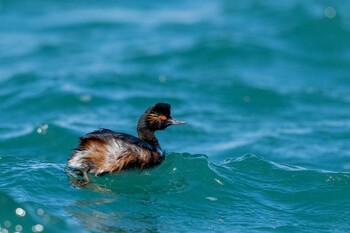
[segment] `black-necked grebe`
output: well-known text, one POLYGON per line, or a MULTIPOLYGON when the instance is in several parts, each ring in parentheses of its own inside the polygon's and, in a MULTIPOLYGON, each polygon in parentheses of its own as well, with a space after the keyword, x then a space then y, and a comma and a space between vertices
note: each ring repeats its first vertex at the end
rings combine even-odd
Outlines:
POLYGON ((80 138, 80 143, 77 148, 68 161, 68 166, 72 168, 80 170, 83 174, 85 180, 80 180, 78 185, 81 186, 88 184, 90 182, 88 173, 99 175, 106 173, 111 173, 131 169, 144 169, 153 167, 160 164, 164 158, 164 154, 154 133, 157 130, 162 130, 171 125, 180 124, 185 124, 185 122, 176 120, 170 116, 171 105, 165 103, 159 103, 148 108, 140 118, 137 125, 138 138, 131 135, 116 132, 106 129, 101 129, 87 134, 80 138))

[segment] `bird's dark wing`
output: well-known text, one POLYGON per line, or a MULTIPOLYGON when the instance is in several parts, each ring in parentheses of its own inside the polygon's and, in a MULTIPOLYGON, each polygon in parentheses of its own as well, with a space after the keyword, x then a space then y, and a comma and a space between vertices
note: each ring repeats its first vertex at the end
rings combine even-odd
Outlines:
POLYGON ((127 143, 136 145, 152 151, 155 150, 150 144, 134 136, 128 134, 116 132, 108 129, 100 129, 89 133, 79 139, 83 142, 90 139, 98 139, 103 141, 107 141, 111 139, 122 140, 126 142, 127 143))

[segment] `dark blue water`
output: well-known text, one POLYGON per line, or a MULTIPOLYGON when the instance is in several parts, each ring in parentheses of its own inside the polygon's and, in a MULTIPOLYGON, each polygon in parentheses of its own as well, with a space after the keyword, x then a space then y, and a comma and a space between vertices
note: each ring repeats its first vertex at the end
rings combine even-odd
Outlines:
POLYGON ((40 1, 0 0, 0 232, 207 232, 349 232, 350 196, 350 19, 350 3, 335 1, 192 1, 163 2, 154 0, 144 2, 114 1, 40 1), (161 166, 147 171, 133 171, 93 178, 93 183, 85 188, 73 188, 65 171, 66 163, 80 136, 101 127, 136 135, 136 122, 145 109, 159 101, 171 103, 174 117, 186 121, 187 125, 171 127, 156 134, 162 146, 167 152, 167 158, 161 166))

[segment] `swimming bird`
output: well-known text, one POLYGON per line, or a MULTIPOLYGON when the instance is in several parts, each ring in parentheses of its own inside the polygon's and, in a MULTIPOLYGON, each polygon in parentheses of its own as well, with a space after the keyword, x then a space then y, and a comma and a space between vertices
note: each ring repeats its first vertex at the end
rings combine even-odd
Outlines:
POLYGON ((137 128, 138 137, 123 133, 115 132, 108 129, 100 129, 87 134, 80 138, 80 142, 77 148, 71 156, 67 163, 69 167, 82 172, 84 179, 75 181, 75 186, 84 186, 90 182, 88 172, 98 176, 106 173, 112 173, 132 169, 147 169, 158 165, 164 160, 164 153, 154 132, 158 130, 163 130, 171 125, 185 124, 185 122, 174 119, 171 115, 171 108, 170 104, 164 103, 158 103, 153 106, 149 107, 141 116, 138 121, 137 128))

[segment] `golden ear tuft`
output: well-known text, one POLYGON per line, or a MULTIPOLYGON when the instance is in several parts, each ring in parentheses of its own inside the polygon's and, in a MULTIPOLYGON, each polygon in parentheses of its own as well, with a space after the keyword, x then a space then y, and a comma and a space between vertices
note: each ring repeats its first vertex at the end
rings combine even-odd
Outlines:
POLYGON ((159 120, 159 116, 156 114, 151 113, 150 115, 149 113, 148 119, 151 125, 152 124, 153 124, 159 120))

